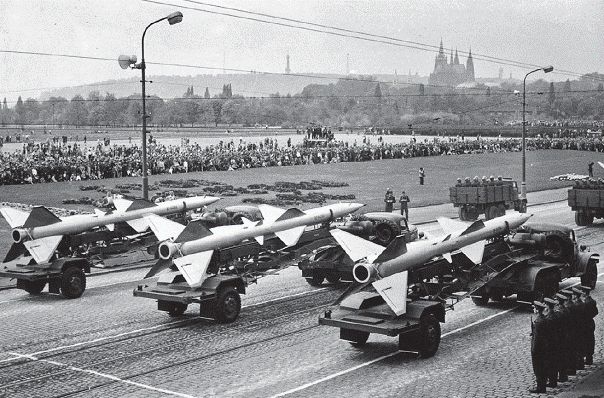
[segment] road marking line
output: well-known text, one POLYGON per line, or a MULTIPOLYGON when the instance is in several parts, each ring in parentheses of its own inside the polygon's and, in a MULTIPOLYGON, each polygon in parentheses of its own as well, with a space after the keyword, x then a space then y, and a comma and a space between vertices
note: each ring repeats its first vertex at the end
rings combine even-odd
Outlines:
POLYGON ((14 353, 9 353, 11 354, 34 361, 47 363, 77 372, 90 374, 104 378, 109 379, 113 381, 131 385, 141 388, 164 394, 186 398, 196 398, 194 396, 148 385, 124 379, 108 374, 89 369, 80 368, 63 363, 44 359, 40 359, 32 355, 25 355, 14 353))
MULTIPOLYGON (((129 335, 161 328, 168 326, 172 326, 198 319, 207 319, 197 316, 199 317, 190 318, 166 323, 145 328, 138 329, 113 335, 101 337, 95 339, 57 347, 32 353, 27 355, 37 356, 66 349, 78 347, 89 344, 93 344, 99 342, 111 339, 127 336, 129 335)), ((245 306, 241 308, 249 308, 278 301, 281 300, 304 295, 327 289, 327 287, 325 288, 317 289, 282 297, 279 298, 245 306)), ((12 361, 20 358, 15 357, 6 359, 0 360, 0 364, 12 361)), ((23 356, 24 354, 15 354, 23 356)))
MULTIPOLYGON (((281 397, 295 393, 324 382, 357 370, 404 352, 409 352, 407 351, 398 350, 396 351, 379 357, 333 374, 303 385, 272 396, 271 398, 281 397)), ((443 338, 460 332, 466 329, 510 312, 518 308, 519 306, 514 307, 491 315, 487 317, 446 333, 440 337, 443 338)), ((598 278, 604 275, 604 272, 597 275, 598 278)), ((575 286, 581 284, 579 283, 570 286, 575 286)))

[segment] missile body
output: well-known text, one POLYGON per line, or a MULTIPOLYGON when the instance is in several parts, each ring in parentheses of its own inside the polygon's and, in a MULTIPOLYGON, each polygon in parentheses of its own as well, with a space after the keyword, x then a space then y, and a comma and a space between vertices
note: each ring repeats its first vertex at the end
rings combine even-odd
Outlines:
MULTIPOLYGON (((199 239, 179 243, 173 242, 163 242, 158 249, 160 258, 169 259, 178 254, 185 256, 192 254, 214 250, 230 246, 245 240, 274 233, 278 234, 283 231, 291 231, 294 236, 290 237, 294 245, 306 226, 320 224, 351 213, 364 206, 363 204, 353 203, 339 203, 303 211, 296 209, 289 209, 272 222, 266 219, 260 224, 249 222, 240 226, 231 226, 224 229, 220 227, 212 229, 212 234, 204 236, 199 239)), ((284 241, 288 240, 286 235, 284 241)))
POLYGON ((410 244, 408 250, 403 241, 397 248, 396 244, 390 246, 371 262, 359 262, 353 269, 353 276, 357 282, 364 283, 380 278, 386 278, 397 273, 407 271, 423 264, 432 258, 441 255, 450 257, 451 252, 460 250, 476 263, 481 262, 484 248, 484 240, 498 236, 518 227, 528 220, 532 215, 518 213, 514 213, 483 222, 479 220, 464 229, 459 229, 450 233, 443 239, 435 239, 427 241, 421 241, 410 244))
POLYGON ((81 233, 97 227, 139 219, 149 214, 164 215, 173 214, 202 207, 213 203, 219 200, 217 197, 206 196, 202 197, 193 197, 173 200, 157 204, 151 204, 147 207, 142 207, 130 210, 121 211, 119 210, 110 214, 80 215, 68 217, 61 219, 57 217, 52 218, 48 214, 41 217, 41 220, 33 220, 28 224, 27 220, 23 225, 13 229, 11 234, 14 242, 18 243, 28 240, 34 240, 52 236, 63 235, 69 235, 81 233))

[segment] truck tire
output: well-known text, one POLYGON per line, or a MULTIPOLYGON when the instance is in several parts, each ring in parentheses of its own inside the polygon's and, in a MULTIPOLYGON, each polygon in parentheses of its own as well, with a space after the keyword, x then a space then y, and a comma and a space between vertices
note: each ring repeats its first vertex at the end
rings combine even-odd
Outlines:
POLYGON ((419 346, 417 347, 421 358, 428 358, 434 356, 438 349, 441 337, 441 330, 439 322, 434 315, 430 313, 431 314, 424 315, 420 320, 419 346))
POLYGON ((593 290, 596 286, 597 278, 598 278, 597 271, 597 262, 590 260, 586 268, 584 275, 581 276, 581 285, 589 287, 593 290))
POLYGON ((32 281, 22 280, 18 287, 22 288, 24 290, 28 293, 32 295, 37 295, 41 293, 45 287, 46 285, 46 281, 32 281))
POLYGON ((480 296, 472 296, 471 298, 474 304, 478 306, 485 306, 488 304, 489 300, 489 295, 486 293, 484 293, 480 296))
POLYGON ((314 287, 318 287, 321 286, 325 278, 324 274, 321 271, 317 270, 313 270, 312 276, 310 277, 306 277, 306 282, 310 285, 314 287))
POLYGON ((467 216, 467 212, 465 207, 464 206, 460 206, 458 211, 459 215, 459 219, 462 221, 466 221, 468 220, 467 216))
POLYGON ((220 289, 215 305, 215 319, 222 323, 233 323, 237 318, 241 309, 241 299, 239 294, 235 288, 231 286, 227 286, 220 289))
POLYGON ((576 211, 575 216, 575 221, 578 226, 587 226, 593 224, 593 219, 594 219, 593 215, 589 215, 582 211, 576 211))
POLYGON ((328 273, 326 276, 327 281, 332 284, 336 284, 340 281, 341 277, 340 276, 337 272, 332 272, 334 273, 328 273))
POLYGON ((86 278, 85 274, 81 268, 73 266, 70 266, 63 271, 61 278, 61 285, 60 289, 63 296, 70 299, 78 298, 82 295, 85 290, 86 286, 86 278))
POLYGON ((397 236, 401 234, 401 227, 394 222, 389 220, 381 220, 375 224, 376 242, 382 245, 386 246, 397 236))
POLYGON ((498 217, 499 211, 497 206, 496 205, 492 205, 488 207, 485 213, 485 216, 486 220, 490 220, 494 218, 498 217))
POLYGON ((498 216, 500 217, 505 215, 506 213, 506 208, 504 204, 499 204, 498 207, 498 216))
POLYGON ((174 302, 173 304, 172 302, 172 307, 168 312, 169 316, 171 317, 175 317, 182 316, 187 309, 188 305, 183 303, 174 302))

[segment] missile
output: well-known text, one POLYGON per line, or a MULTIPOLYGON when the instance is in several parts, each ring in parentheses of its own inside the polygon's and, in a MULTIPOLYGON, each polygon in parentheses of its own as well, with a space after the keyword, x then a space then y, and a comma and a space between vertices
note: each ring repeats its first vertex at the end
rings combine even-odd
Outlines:
POLYGON ((38 264, 49 261, 64 236, 83 233, 100 226, 105 226, 112 231, 115 223, 127 222, 138 234, 150 228, 143 217, 149 214, 166 215, 173 214, 202 207, 218 201, 219 197, 205 196, 198 196, 167 201, 157 204, 141 199, 134 200, 114 199, 115 211, 106 213, 95 208, 95 214, 77 215, 65 217, 58 217, 43 206, 34 207, 30 213, 7 207, 1 208, 0 212, 12 229, 11 234, 14 243, 5 258, 4 262, 12 260, 22 254, 24 246, 38 264))
POLYGON ((402 236, 397 237, 386 248, 337 229, 330 231, 332 235, 353 261, 357 262, 353 268, 353 278, 360 283, 368 283, 372 282, 374 287, 394 312, 398 315, 405 313, 408 271, 424 264, 434 257, 441 256, 451 263, 451 252, 460 251, 475 264, 481 264, 486 240, 506 233, 517 228, 529 219, 532 215, 517 213, 513 213, 486 221, 478 220, 470 224, 445 218, 439 218, 438 221, 446 236, 406 244, 402 236))
POLYGON ((263 221, 252 222, 243 217, 243 224, 237 225, 221 226, 209 229, 205 228, 201 222, 195 221, 190 223, 185 227, 179 224, 155 215, 150 215, 145 217, 159 241, 163 241, 158 247, 160 260, 146 276, 152 276, 168 266, 170 259, 175 264, 189 285, 193 287, 200 286, 206 277, 206 272, 214 250, 228 247, 248 239, 255 239, 263 245, 265 235, 274 234, 287 246, 292 246, 296 244, 307 226, 324 223, 351 213, 361 208, 364 204, 352 203, 338 203, 303 211, 296 208, 283 209, 268 205, 259 205, 258 207, 263 216, 263 221))

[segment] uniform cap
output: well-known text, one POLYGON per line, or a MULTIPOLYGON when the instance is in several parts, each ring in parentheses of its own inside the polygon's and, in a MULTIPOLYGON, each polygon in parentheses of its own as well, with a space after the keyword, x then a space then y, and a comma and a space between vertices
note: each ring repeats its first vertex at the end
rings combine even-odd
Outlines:
POLYGON ((566 295, 559 293, 558 292, 555 296, 558 300, 565 301, 563 300, 568 300, 568 297, 566 295))
POLYGON ((572 291, 567 289, 564 289, 559 292, 560 293, 561 293, 568 296, 572 295, 572 291))
POLYGON ((581 285, 577 287, 583 291, 588 292, 592 290, 593 289, 587 286, 586 286, 581 285))
POLYGON ((544 297, 544 302, 549 305, 553 305, 557 304, 556 300, 552 299, 553 298, 546 297, 545 299, 544 297))
POLYGON ((546 305, 543 303, 539 301, 534 301, 533 304, 533 306, 540 310, 546 308, 546 305))
POLYGON ((573 292, 577 294, 581 294, 583 293, 582 290, 579 289, 575 287, 572 287, 572 292, 573 292))

